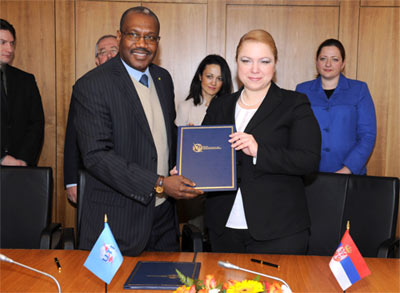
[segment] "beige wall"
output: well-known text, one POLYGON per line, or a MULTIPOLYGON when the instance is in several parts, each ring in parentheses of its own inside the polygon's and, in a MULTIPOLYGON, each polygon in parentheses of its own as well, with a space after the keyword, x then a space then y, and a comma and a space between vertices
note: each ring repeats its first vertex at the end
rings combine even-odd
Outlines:
POLYGON ((369 175, 400 177, 400 133, 398 129, 400 110, 400 65, 399 54, 400 0, 362 0, 358 1, 346 0, 313 1, 289 0, 208 0, 96 1, 73 0, 67 1, 44 0, 30 1, 25 0, 15 1, 0 0, 0 16, 10 21, 17 30, 17 49, 14 65, 35 75, 42 96, 46 119, 45 143, 40 161, 40 166, 52 166, 54 173, 55 185, 54 218, 67 226, 74 226, 75 209, 67 202, 63 185, 63 154, 65 129, 72 87, 76 79, 95 66, 94 59, 94 44, 102 34, 116 33, 122 12, 130 7, 142 4, 149 7, 159 16, 161 24, 161 40, 156 62, 169 70, 173 77, 175 85, 176 100, 181 101, 187 95, 191 79, 200 60, 207 54, 216 53, 225 56, 236 78, 234 56, 237 43, 242 34, 253 28, 262 28, 269 31, 275 38, 279 53, 276 80, 280 86, 293 90, 298 83, 315 77, 314 55, 318 44, 328 37, 338 38, 344 43, 347 53, 345 75, 367 82, 375 103, 378 120, 378 135, 376 145, 368 165, 369 175))

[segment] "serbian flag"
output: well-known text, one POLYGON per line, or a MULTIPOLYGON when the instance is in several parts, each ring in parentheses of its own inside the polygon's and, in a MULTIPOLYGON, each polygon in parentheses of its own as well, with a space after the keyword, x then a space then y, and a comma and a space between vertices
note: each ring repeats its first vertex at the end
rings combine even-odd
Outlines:
POLYGON ((105 214, 105 223, 104 228, 102 232, 97 240, 84 264, 84 266, 88 269, 99 278, 105 282, 105 283, 110 284, 114 276, 123 262, 123 257, 116 242, 109 226, 107 222, 107 217, 105 214))
POLYGON ((336 251, 329 264, 331 270, 337 280, 343 291, 350 287, 353 284, 365 277, 371 274, 371 273, 358 249, 352 239, 347 229, 344 235, 339 246, 336 251))

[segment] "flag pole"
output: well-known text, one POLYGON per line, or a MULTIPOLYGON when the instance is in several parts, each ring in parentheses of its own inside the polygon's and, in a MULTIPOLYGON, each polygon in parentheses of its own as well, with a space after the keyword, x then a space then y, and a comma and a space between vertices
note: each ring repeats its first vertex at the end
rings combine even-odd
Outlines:
POLYGON ((349 230, 350 228, 350 221, 348 220, 346 225, 346 229, 349 230))
MULTIPOLYGON (((107 214, 105 214, 104 217, 104 223, 107 223, 108 221, 107 214)), ((105 281, 105 293, 107 293, 107 284, 105 281)))

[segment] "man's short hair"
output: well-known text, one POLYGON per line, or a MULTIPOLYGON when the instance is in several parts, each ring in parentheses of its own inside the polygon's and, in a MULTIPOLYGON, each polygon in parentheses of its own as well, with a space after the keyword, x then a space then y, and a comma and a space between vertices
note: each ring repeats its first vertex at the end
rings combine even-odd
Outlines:
POLYGON ((142 6, 136 6, 138 7, 133 7, 126 10, 123 14, 120 21, 120 30, 122 33, 122 27, 124 23, 126 15, 130 13, 131 12, 148 15, 152 16, 156 21, 158 29, 158 33, 160 30, 160 23, 158 18, 155 13, 150 10, 149 8, 142 6))
POLYGON ((104 35, 98 39, 97 43, 96 41, 95 52, 95 57, 99 56, 98 55, 98 46, 101 41, 107 38, 112 38, 116 39, 118 38, 114 35, 108 34, 110 35, 104 35))
POLYGON ((0 30, 8 30, 12 35, 14 39, 15 41, 16 39, 16 33, 14 27, 7 21, 3 19, 0 19, 0 30))

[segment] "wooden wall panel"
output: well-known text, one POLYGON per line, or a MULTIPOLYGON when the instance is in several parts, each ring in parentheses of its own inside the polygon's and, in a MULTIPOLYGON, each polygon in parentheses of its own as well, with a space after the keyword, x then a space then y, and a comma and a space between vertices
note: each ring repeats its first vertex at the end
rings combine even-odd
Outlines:
POLYGON ((189 91, 191 81, 199 63, 206 56, 207 34, 207 5, 192 3, 188 4, 168 3, 150 3, 146 5, 158 16, 161 25, 160 34, 161 38, 157 56, 154 62, 167 69, 172 76, 175 88, 175 98, 177 103, 185 99, 189 91))
POLYGON ((130 2, 88 1, 77 1, 76 6, 76 77, 79 78, 87 72, 95 67, 95 44, 100 37, 107 34, 111 34, 116 35, 119 25, 122 13, 127 9, 131 7, 140 5, 140 2, 130 2))
POLYGON ((400 46, 399 42, 400 30, 400 8, 361 8, 360 19, 358 71, 357 78, 366 82, 368 85, 375 104, 377 115, 378 135, 374 151, 368 165, 368 173, 372 175, 391 176, 400 176, 400 133, 399 128, 400 106, 400 62, 399 58, 400 46))
POLYGON ((380 7, 385 6, 400 7, 400 1, 398 0, 361 0, 361 6, 376 6, 380 7))
POLYGON ((64 148, 65 134, 72 90, 72 86, 75 81, 75 13, 75 5, 73 1, 56 1, 55 5, 56 37, 56 85, 56 94, 57 134, 57 168, 55 173, 57 177, 56 189, 57 199, 57 208, 56 221, 62 223, 66 227, 71 227, 75 226, 76 210, 68 201, 64 186, 64 174, 63 170, 64 162, 64 148))
POLYGON ((235 60, 236 48, 240 38, 244 33, 257 28, 263 29, 271 33, 276 43, 278 50, 278 58, 276 78, 277 83, 283 88, 292 89, 299 83, 314 78, 316 74, 315 63, 315 53, 319 44, 324 40, 330 37, 338 38, 338 29, 339 7, 307 7, 275 6, 247 6, 229 5, 227 11, 227 22, 226 57, 236 78, 236 64, 235 60))
POLYGON ((342 43, 345 48, 346 56, 344 74, 349 78, 356 79, 357 69, 357 55, 358 41, 359 19, 359 5, 358 1, 352 1, 348 0, 346 1, 342 1, 340 5, 339 37, 339 39, 342 43))
MULTIPOLYGON (((305 6, 338 6, 340 1, 341 0, 228 0, 229 5, 230 4, 234 4, 255 5, 279 5, 294 6, 298 5, 305 6)), ((354 0, 348 0, 351 1, 356 1, 354 0)))

